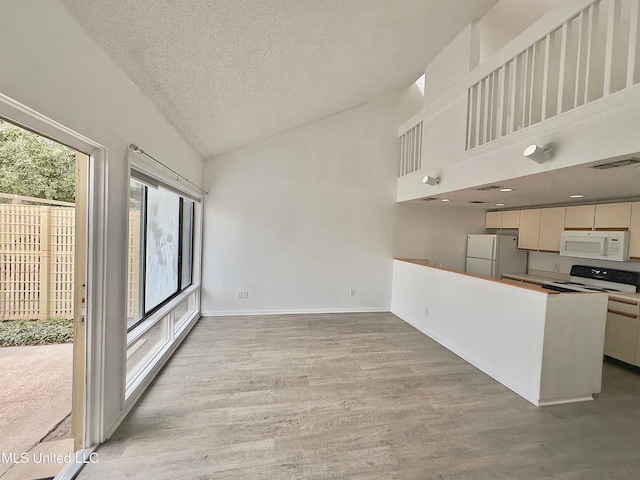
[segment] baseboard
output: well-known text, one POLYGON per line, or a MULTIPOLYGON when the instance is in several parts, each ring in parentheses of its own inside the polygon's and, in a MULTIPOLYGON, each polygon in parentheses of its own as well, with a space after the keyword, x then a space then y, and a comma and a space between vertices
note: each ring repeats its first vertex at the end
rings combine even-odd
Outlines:
POLYGON ((202 311, 200 316, 205 317, 237 316, 278 315, 311 314, 330 314, 353 313, 372 313, 389 312, 391 309, 384 307, 378 308, 344 308, 322 309, 302 309, 266 310, 246 310, 224 311, 202 311))

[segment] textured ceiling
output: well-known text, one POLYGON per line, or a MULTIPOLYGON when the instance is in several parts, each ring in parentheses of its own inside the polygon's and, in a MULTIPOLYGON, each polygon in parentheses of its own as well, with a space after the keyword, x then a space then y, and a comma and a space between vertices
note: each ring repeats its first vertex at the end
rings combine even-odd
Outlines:
POLYGON ((482 16, 497 0, 121 0, 60 0, 81 25, 155 104, 191 145, 206 159, 287 130, 362 104, 374 98, 409 86, 423 71, 426 64, 466 25, 482 16))

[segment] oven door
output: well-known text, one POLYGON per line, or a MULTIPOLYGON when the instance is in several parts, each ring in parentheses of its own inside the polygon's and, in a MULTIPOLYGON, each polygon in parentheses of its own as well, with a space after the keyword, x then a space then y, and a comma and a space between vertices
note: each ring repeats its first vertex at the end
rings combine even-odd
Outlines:
POLYGON ((540 286, 544 289, 563 293, 580 293, 580 291, 555 284, 551 283, 547 283, 540 286))
POLYGON ((562 233, 560 255, 580 258, 601 259, 607 259, 607 251, 608 233, 595 232, 591 231, 587 232, 582 232, 566 231, 562 233))

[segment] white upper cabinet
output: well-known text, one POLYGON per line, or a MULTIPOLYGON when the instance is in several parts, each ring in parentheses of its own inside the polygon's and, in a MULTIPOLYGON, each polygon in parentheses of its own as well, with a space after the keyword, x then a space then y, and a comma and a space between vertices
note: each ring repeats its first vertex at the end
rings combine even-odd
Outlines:
POLYGON ((503 211, 487 212, 485 220, 485 229, 518 229, 520 224, 520 210, 515 211, 503 211))
POLYGON ((502 212, 498 211, 496 212, 487 212, 485 219, 485 229, 500 229, 502 226, 502 212))
POLYGON ((566 207, 565 222, 564 229, 592 229, 594 225, 595 213, 595 205, 580 205, 578 206, 570 206, 566 207))
POLYGON ((520 224, 520 210, 514 211, 506 211, 502 212, 502 229, 518 229, 520 224))
POLYGON ((632 258, 640 260, 640 202, 634 202, 632 205, 632 209, 630 227, 630 233, 629 256, 632 258))
POLYGON ((537 251, 539 247, 540 224, 541 214, 541 209, 532 209, 528 210, 522 210, 520 216, 520 224, 518 240, 518 248, 523 249, 537 251))
POLYGON ((540 251, 553 252, 560 252, 561 237, 565 222, 565 207, 558 207, 554 208, 546 208, 541 210, 540 224, 539 245, 538 247, 540 251))
POLYGON ((631 213, 632 205, 629 201, 624 203, 598 204, 595 210, 595 228, 629 228, 631 220, 631 213))

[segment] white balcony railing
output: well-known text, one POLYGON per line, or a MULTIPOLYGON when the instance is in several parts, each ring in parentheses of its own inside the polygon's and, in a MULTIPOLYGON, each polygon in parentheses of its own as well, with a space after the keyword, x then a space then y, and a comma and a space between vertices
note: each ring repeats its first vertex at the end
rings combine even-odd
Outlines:
POLYGON ((399 176, 403 176, 421 169, 422 160, 421 162, 422 148, 422 121, 403 134, 400 138, 401 151, 400 160, 400 169, 399 176))
MULTIPOLYGON (((640 83, 640 38, 639 33, 640 15, 639 0, 596 0, 576 15, 473 85, 468 90, 466 150, 472 149, 517 131, 640 83)), ((400 175, 408 173, 404 168, 404 149, 400 175)))

